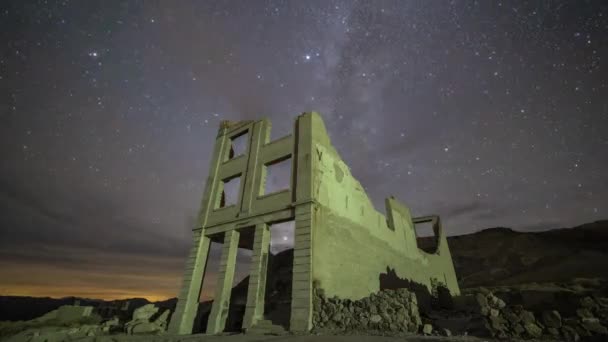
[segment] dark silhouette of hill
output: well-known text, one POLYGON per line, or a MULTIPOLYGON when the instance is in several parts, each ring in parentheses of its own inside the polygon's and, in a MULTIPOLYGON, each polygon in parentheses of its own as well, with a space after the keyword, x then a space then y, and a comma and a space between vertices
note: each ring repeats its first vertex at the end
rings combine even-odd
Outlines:
MULTIPOLYGON (((535 282, 561 282, 579 278, 608 278, 608 219, 581 225, 573 228, 563 228, 537 232, 522 232, 502 227, 486 229, 472 234, 447 237, 460 286, 463 288, 481 286, 496 286, 521 284, 535 282)), ((431 239, 423 237, 420 242, 428 244, 431 239)))

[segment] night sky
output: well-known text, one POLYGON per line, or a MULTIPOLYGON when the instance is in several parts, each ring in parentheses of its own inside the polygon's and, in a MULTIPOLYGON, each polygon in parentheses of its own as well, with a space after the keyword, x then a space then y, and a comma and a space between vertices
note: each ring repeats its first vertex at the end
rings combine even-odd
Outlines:
MULTIPOLYGON (((177 294, 220 120, 269 118, 273 124, 273 139, 290 133, 295 116, 310 110, 321 112, 334 146, 366 189, 377 209, 384 213, 384 198, 392 194, 409 206, 415 216, 438 213, 449 235, 473 232, 487 227, 506 226, 519 230, 538 230, 572 226, 608 217, 608 2, 604 1, 237 1, 134 1, 120 3, 116 1, 31 2, 15 0, 0 3, 0 294, 8 295, 169 298, 177 294)), ((279 233, 273 239, 275 246, 283 241, 279 233)))

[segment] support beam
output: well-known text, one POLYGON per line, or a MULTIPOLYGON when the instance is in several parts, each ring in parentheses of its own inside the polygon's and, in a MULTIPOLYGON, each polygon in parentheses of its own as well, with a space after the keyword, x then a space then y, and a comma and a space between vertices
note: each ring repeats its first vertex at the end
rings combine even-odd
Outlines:
POLYGON ((292 287, 291 315, 290 320, 290 331, 308 332, 312 327, 312 250, 309 245, 312 238, 314 213, 313 212, 314 204, 304 204, 296 207, 295 233, 294 236, 294 257, 292 287), (298 263, 295 263, 297 257, 298 263))
POLYGON ((194 232, 194 245, 192 248, 186 264, 182 286, 174 313, 169 325, 168 331, 173 334, 191 334, 193 329, 193 323, 197 313, 202 284, 209 254, 210 242, 210 238, 202 235, 202 230, 194 232))
POLYGON ((239 238, 240 233, 236 230, 225 231, 224 243, 222 249, 222 253, 220 261, 220 266, 218 274, 218 282, 211 312, 209 316, 207 327, 207 334, 217 334, 224 331, 229 309, 232 285, 234 277, 239 238))
POLYGON ((265 297, 268 257, 270 242, 270 230, 268 224, 263 223, 256 225, 255 230, 252 259, 247 297, 247 302, 243 322, 242 329, 248 329, 255 325, 259 319, 263 319, 265 297))

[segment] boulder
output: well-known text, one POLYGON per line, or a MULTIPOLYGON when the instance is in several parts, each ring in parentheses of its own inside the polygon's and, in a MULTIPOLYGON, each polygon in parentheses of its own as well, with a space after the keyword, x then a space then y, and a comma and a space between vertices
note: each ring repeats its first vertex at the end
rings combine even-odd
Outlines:
POLYGON ((576 342, 580 341, 580 337, 576 330, 573 328, 569 326, 562 326, 561 331, 561 333, 565 340, 569 342, 576 342))
POLYGON ((489 293, 486 297, 487 301, 487 305, 495 309, 501 309, 505 307, 506 305, 506 303, 501 299, 495 296, 491 293, 489 293))
POLYGON ((166 310, 163 312, 153 321, 150 320, 160 309, 152 304, 147 304, 135 310, 133 314, 133 319, 125 324, 125 329, 128 334, 145 334, 162 332, 166 330, 168 316, 171 310, 166 310))
POLYGON ((580 306, 586 309, 590 310, 594 310, 598 308, 598 304, 590 297, 585 297, 580 300, 580 306))
POLYGON ((430 324, 424 324, 422 331, 424 335, 431 335, 433 330, 433 326, 430 324))
POLYGON ((152 322, 140 322, 131 326, 129 333, 132 334, 147 334, 154 333, 162 331, 162 328, 156 324, 152 322))
POLYGON ((380 323, 382 321, 382 317, 380 315, 376 314, 370 316, 370 322, 375 323, 380 323))
POLYGON ((150 319, 152 316, 158 312, 159 308, 157 307, 153 304, 146 304, 134 310, 132 318, 133 321, 138 320, 146 321, 150 319))
POLYGON ((101 328, 104 333, 108 333, 112 331, 112 329, 119 326, 120 324, 118 317, 115 316, 115 317, 102 323, 101 328))
POLYGON ((562 325, 561 319, 561 315, 557 311, 553 310, 549 311, 544 311, 542 314, 542 321, 545 326, 549 328, 554 328, 559 329, 562 325))
POLYGON ((170 313, 170 311, 171 310, 167 309, 157 318, 153 322, 164 329, 166 329, 166 328, 168 324, 168 317, 170 313))
POLYGON ((530 337, 534 338, 538 338, 542 336, 542 330, 537 324, 533 323, 525 323, 523 326, 525 330, 525 331, 530 337))
POLYGON ((589 318, 594 318, 594 317, 590 310, 586 308, 580 308, 576 310, 576 315, 582 319, 589 318))
POLYGON ((78 321, 85 317, 90 317, 93 310, 93 306, 83 306, 63 305, 57 309, 49 312, 35 319, 31 320, 31 322, 40 323, 47 322, 52 320, 59 324, 67 324, 78 321))
POLYGON ((522 311, 520 315, 520 319, 524 326, 524 328, 526 324, 532 324, 536 323, 536 320, 533 313, 531 311, 523 310, 522 311))
POLYGON ((599 322, 599 319, 595 318, 583 318, 581 324, 586 330, 593 334, 606 335, 608 335, 608 329, 599 322))

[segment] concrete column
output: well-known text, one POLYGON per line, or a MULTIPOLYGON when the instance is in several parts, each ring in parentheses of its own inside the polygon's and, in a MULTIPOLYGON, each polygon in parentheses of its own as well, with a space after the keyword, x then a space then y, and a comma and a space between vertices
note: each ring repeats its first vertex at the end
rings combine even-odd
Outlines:
POLYGON ((202 235, 203 233, 202 229, 194 232, 194 243, 186 263, 182 286, 175 309, 168 328, 168 331, 173 334, 191 334, 193 329, 193 323, 197 313, 202 284, 208 258, 211 240, 207 237, 202 235))
POLYGON ((263 223, 256 225, 255 230, 251 267, 248 288, 246 309, 245 311, 242 328, 245 329, 251 328, 258 320, 263 319, 265 298, 266 282, 269 249, 270 243, 270 230, 268 224, 263 223))
POLYGON ((224 243, 222 249, 222 253, 219 267, 216 291, 207 326, 206 334, 215 334, 223 332, 228 314, 229 308, 231 291, 234 277, 239 238, 239 232, 233 229, 225 232, 224 243))
POLYGON ((292 285, 292 295, 290 325, 290 331, 309 331, 312 327, 312 259, 311 248, 313 220, 313 205, 310 203, 296 206, 294 241, 293 276, 292 285))

